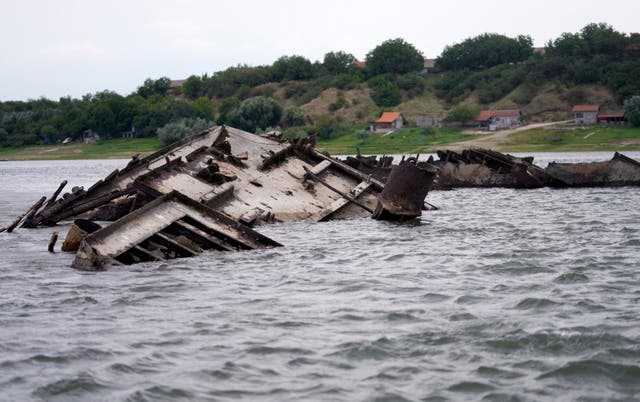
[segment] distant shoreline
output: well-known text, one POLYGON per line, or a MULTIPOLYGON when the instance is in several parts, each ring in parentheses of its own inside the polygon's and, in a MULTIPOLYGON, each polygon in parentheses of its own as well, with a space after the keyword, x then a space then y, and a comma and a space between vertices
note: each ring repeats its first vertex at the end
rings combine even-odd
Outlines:
MULTIPOLYGON (((471 147, 482 147, 504 152, 582 152, 605 151, 640 151, 640 127, 602 126, 588 126, 579 128, 568 128, 548 129, 536 127, 506 134, 502 132, 470 135, 445 129, 438 130, 433 134, 425 134, 418 128, 409 128, 384 137, 370 136, 364 139, 358 138, 356 133, 350 133, 318 142, 317 148, 333 155, 351 155, 357 153, 358 148, 362 154, 397 154, 432 153, 438 150, 459 150, 471 147)), ((0 161, 39 160, 128 159, 138 152, 142 158, 162 148, 162 144, 156 136, 151 138, 106 140, 93 144, 78 143, 4 148, 0 148, 0 161)))

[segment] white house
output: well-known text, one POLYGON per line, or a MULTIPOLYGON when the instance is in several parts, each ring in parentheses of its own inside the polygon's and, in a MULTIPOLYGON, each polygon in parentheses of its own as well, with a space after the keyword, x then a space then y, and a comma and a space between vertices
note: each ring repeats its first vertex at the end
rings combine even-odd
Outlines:
POLYGON ((508 110, 482 110, 475 120, 481 127, 485 127, 492 131, 499 129, 516 127, 522 124, 522 112, 518 109, 512 109, 508 110))
POLYGON ((598 114, 600 109, 598 105, 575 105, 572 110, 574 114, 575 124, 578 125, 592 124, 596 124, 598 120, 598 114))

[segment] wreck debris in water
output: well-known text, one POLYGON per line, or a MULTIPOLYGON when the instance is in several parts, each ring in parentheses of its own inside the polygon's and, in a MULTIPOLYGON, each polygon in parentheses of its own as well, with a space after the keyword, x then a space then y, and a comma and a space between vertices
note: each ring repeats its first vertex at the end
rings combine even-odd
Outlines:
POLYGON ((279 222, 301 220, 320 221, 371 216, 375 219, 402 220, 420 216, 423 204, 437 171, 408 160, 398 167, 403 173, 385 183, 315 149, 313 137, 286 142, 249 133, 230 127, 218 126, 184 139, 144 158, 135 155, 123 169, 117 169, 87 189, 77 187, 57 198, 67 183, 63 181, 45 205, 45 197, 22 215, 13 226, 32 228, 43 225, 54 225, 63 220, 75 219, 63 246, 64 250, 77 251, 73 266, 79 269, 102 269, 108 266, 192 256, 209 249, 226 251, 275 247, 281 245, 250 228, 262 222, 279 222), (96 221, 116 221, 102 228, 96 221))
POLYGON ((175 190, 166 195, 162 196, 109 225, 86 236, 80 244, 72 267, 87 270, 96 270, 108 265, 127 264, 195 256, 208 249, 227 251, 258 249, 282 245, 260 234, 248 227, 187 197, 175 190))
POLYGON ((545 168, 545 172, 561 184, 561 187, 592 187, 615 186, 636 186, 640 185, 640 162, 616 152, 611 160, 603 162, 579 163, 560 163, 552 162, 545 168))
MULTIPOLYGON (((533 163, 534 157, 520 157, 480 148, 471 148, 460 152, 448 151, 437 151, 438 161, 431 156, 425 165, 437 167, 438 173, 431 190, 445 190, 457 188, 476 187, 518 188, 533 189, 543 187, 565 188, 574 187, 599 187, 632 186, 640 185, 640 162, 616 152, 611 160, 600 162, 576 163, 561 163, 551 162, 547 167, 543 168, 533 163)), ((385 182, 391 173, 393 157, 387 156, 382 157, 357 155, 356 157, 347 157, 346 163, 385 182)), ((419 161, 418 166, 425 163, 419 161)))

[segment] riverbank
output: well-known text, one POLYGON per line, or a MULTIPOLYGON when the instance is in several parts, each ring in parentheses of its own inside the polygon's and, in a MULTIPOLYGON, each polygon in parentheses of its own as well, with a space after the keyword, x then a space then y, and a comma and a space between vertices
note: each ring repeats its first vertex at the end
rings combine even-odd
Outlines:
POLYGON ((0 160, 61 160, 84 159, 129 159, 133 154, 138 153, 142 156, 150 154, 162 148, 162 144, 156 136, 151 138, 123 139, 123 138, 101 141, 94 144, 75 143, 63 144, 0 148, 0 160))
MULTIPOLYGON (((408 128, 382 136, 367 135, 364 139, 360 131, 349 132, 326 140, 318 140, 317 148, 335 155, 354 154, 359 150, 364 154, 427 153, 442 149, 458 150, 471 147, 481 147, 506 152, 556 152, 579 151, 625 151, 640 150, 640 127, 612 127, 592 126, 582 127, 562 126, 560 127, 536 127, 517 131, 480 134, 470 134, 457 129, 446 128, 438 129, 408 128)), ((134 139, 118 139, 102 141, 95 144, 78 144, 80 143, 7 148, 0 148, 0 160, 59 160, 82 159, 129 159, 132 154, 139 153, 144 156, 162 148, 162 144, 157 137, 134 139)))
POLYGON ((640 127, 598 126, 575 127, 570 125, 538 127, 528 128, 490 133, 471 133, 457 129, 446 128, 431 130, 416 128, 401 130, 385 136, 371 136, 360 138, 354 133, 318 142, 318 148, 334 154, 355 154, 358 148, 364 154, 430 153, 442 149, 458 150, 474 147, 480 147, 505 152, 558 152, 581 151, 623 151, 640 150, 640 127))

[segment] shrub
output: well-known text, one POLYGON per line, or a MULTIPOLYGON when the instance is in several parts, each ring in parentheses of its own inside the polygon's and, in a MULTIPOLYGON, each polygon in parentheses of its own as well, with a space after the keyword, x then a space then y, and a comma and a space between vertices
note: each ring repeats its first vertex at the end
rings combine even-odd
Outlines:
POLYGON ((370 137, 368 136, 370 135, 368 131, 364 129, 360 129, 355 132, 355 135, 357 139, 364 140, 370 137))
POLYGON ((390 81, 386 81, 379 83, 373 91, 371 95, 372 98, 377 105, 381 107, 390 107, 398 105, 402 101, 402 97, 399 89, 397 85, 390 81))
POLYGON ((318 138, 325 139, 329 139, 342 129, 342 125, 335 117, 331 115, 326 114, 318 117, 314 126, 309 131, 317 133, 318 138))
POLYGON ((179 120, 169 123, 159 129, 158 130, 158 137, 164 145, 168 145, 177 141, 185 137, 205 130, 215 125, 215 122, 208 120, 197 118, 194 119, 184 118, 179 120))
POLYGON ((289 127, 304 126, 306 123, 303 110, 297 107, 288 107, 283 110, 281 121, 282 126, 289 127))
POLYGON ((408 74, 401 75, 396 78, 396 82, 398 87, 406 92, 409 97, 414 97, 422 94, 426 87, 424 78, 415 73, 406 73, 408 74))
POLYGON ((264 129, 270 126, 275 126, 279 123, 282 116, 282 107, 278 102, 271 98, 259 96, 250 98, 243 101, 231 118, 231 123, 238 128, 248 131, 254 132, 259 128, 264 129))
POLYGON ((423 127, 420 129, 420 133, 423 135, 434 135, 436 134, 436 130, 435 127, 431 126, 425 126, 427 127, 423 127))
POLYGON ((479 113, 477 109, 464 105, 460 105, 451 110, 447 115, 446 120, 450 122, 458 122, 462 123, 474 120, 479 113))
POLYGON ((336 101, 330 104, 329 106, 329 110, 331 111, 335 111, 340 109, 346 106, 347 104, 344 94, 342 91, 338 91, 336 101))
POLYGON ((634 126, 640 126, 640 96, 632 96, 631 98, 627 99, 624 103, 625 119, 630 122, 634 126))

